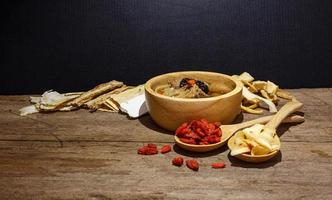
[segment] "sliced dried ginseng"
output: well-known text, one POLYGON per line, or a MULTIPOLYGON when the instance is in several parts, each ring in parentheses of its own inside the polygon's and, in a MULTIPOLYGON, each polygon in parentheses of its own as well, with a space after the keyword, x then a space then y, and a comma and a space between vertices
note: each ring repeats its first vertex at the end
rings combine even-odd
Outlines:
POLYGON ((268 105, 269 109, 269 111, 273 113, 277 112, 277 109, 275 105, 272 101, 269 100, 252 93, 253 92, 251 92, 245 87, 243 87, 243 94, 244 98, 248 99, 246 100, 258 99, 262 101, 268 105))
POLYGON ((79 107, 83 105, 85 103, 96 97, 120 87, 123 86, 123 83, 115 80, 109 82, 101 84, 86 92, 85 92, 76 99, 69 104, 76 107, 79 107))
POLYGON ((114 112, 119 112, 120 110, 120 105, 112 99, 107 99, 103 104, 109 108, 110 109, 116 111, 114 112))
POLYGON ((134 88, 130 89, 129 89, 125 91, 118 94, 114 94, 116 95, 112 96, 112 99, 118 103, 118 104, 122 104, 120 103, 125 102, 129 100, 130 99, 134 98, 136 96, 140 95, 144 93, 144 85, 140 85, 134 88))
POLYGON ((35 105, 32 105, 24 107, 19 110, 21 116, 24 116, 30 114, 37 113, 39 112, 35 105))
POLYGON ((274 94, 269 94, 265 91, 267 90, 260 90, 261 95, 265 98, 271 101, 276 104, 278 101, 278 97, 274 94))
POLYGON ((277 96, 284 99, 291 100, 294 98, 293 95, 286 91, 282 89, 278 88, 277 92, 276 93, 277 96))
MULTIPOLYGON (((243 106, 241 103, 241 109, 246 112, 248 113, 255 114, 262 114, 263 112, 263 110, 253 109, 249 107, 243 106)), ((254 104, 252 105, 256 105, 258 104, 254 104)))
POLYGON ((238 76, 238 78, 242 81, 251 82, 255 79, 247 72, 243 72, 243 73, 238 76))
POLYGON ((84 102, 84 106, 88 107, 90 110, 94 111, 98 109, 103 105, 106 100, 111 98, 116 94, 118 94, 128 89, 128 86, 124 85, 122 87, 118 88, 115 89, 107 93, 101 95, 96 98, 89 101, 85 103, 84 102))
POLYGON ((267 81, 267 83, 264 89, 268 94, 276 94, 277 90, 278 90, 279 86, 278 86, 272 82, 271 81, 267 81))
POLYGON ((248 82, 244 80, 242 80, 242 81, 244 85, 248 86, 248 90, 254 93, 257 93, 258 91, 254 86, 254 85, 249 82, 248 82))
POLYGON ((43 111, 55 111, 67 106, 66 103, 67 103, 78 97, 80 95, 68 95, 66 96, 55 91, 47 91, 45 92, 44 92, 40 99, 40 101, 36 103, 36 106, 38 110, 43 111))
POLYGON ((252 84, 258 91, 260 90, 264 90, 266 86, 267 82, 265 81, 261 81, 257 80, 259 81, 253 81, 252 84))

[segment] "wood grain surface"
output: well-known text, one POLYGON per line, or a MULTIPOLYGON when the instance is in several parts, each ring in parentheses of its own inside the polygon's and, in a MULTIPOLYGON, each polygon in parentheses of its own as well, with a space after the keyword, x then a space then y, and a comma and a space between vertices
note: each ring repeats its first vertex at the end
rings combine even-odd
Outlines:
MULTIPOLYGON (((29 96, 0 96, 0 199, 146 199, 332 199, 332 88, 325 89, 302 89, 290 90, 304 105, 302 111, 307 121, 301 124, 281 125, 277 132, 281 138, 281 153, 272 160, 259 164, 251 164, 245 163, 229 156, 229 151, 227 147, 223 147, 214 151, 205 153, 192 153, 181 149, 174 145, 172 132, 165 131, 154 124, 148 114, 136 120, 128 119, 125 115, 99 112, 91 113, 85 110, 61 113, 37 114, 22 117, 18 115, 18 110, 22 107, 28 105, 29 96), (155 143, 160 147, 165 144, 171 144, 174 150, 167 154, 160 154, 149 156, 137 155, 137 148, 147 143, 155 143), (201 164, 198 172, 191 171, 186 166, 176 167, 171 165, 171 159, 180 154, 186 159, 193 158, 197 159, 201 164), (223 169, 211 169, 210 164, 217 161, 225 162, 227 166, 223 169)), ((259 117, 254 115, 243 114, 237 118, 238 122, 259 117)))

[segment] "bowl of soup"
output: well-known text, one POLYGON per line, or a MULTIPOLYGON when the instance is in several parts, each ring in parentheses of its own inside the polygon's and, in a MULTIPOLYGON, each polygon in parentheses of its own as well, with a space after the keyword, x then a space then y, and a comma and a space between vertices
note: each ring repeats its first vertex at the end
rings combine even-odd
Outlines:
POLYGON ((228 75, 214 72, 196 71, 183 71, 164 74, 152 78, 145 83, 145 92, 146 104, 150 115, 154 122, 163 128, 172 131, 176 130, 177 127, 183 123, 202 118, 212 122, 220 122, 223 124, 230 124, 240 112, 240 108, 242 99, 242 83, 228 75))

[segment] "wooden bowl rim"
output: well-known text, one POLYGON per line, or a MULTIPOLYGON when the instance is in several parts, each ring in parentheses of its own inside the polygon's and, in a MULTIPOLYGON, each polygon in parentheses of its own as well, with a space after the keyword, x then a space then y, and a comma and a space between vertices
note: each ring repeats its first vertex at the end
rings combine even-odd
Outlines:
POLYGON ((150 94, 158 98, 165 99, 172 101, 181 102, 200 102, 213 101, 222 99, 233 96, 241 92, 242 92, 242 88, 243 86, 241 82, 228 75, 220 73, 215 72, 201 71, 180 71, 178 72, 173 72, 159 75, 152 78, 148 80, 145 84, 145 91, 150 94), (192 74, 197 73, 201 74, 216 75, 221 76, 231 81, 235 84, 235 88, 229 92, 225 94, 220 95, 213 97, 201 98, 197 98, 193 99, 187 98, 169 97, 161 94, 159 94, 152 89, 151 86, 152 83, 165 76, 167 76, 179 74, 189 74, 187 73, 192 74))

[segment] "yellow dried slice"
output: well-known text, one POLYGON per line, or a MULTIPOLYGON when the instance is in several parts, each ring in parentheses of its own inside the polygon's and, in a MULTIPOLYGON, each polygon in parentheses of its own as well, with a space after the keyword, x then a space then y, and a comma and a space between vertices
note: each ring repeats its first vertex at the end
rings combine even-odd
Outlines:
POLYGON ((253 104, 249 106, 247 106, 248 108, 253 109, 254 109, 258 107, 258 104, 256 103, 254 104, 253 104))
POLYGON ((262 114, 263 112, 263 110, 253 109, 249 107, 243 106, 241 103, 241 109, 246 112, 248 113, 255 114, 262 114))
POLYGON ((269 107, 269 111, 273 113, 277 112, 277 109, 275 105, 272 101, 269 100, 259 96, 251 92, 245 87, 243 87, 243 95, 246 99, 250 100, 254 99, 258 99, 266 103, 269 107))
POLYGON ((123 86, 123 83, 115 80, 109 82, 101 84, 86 92, 85 92, 78 97, 78 98, 73 101, 72 101, 70 105, 78 107, 82 106, 85 103, 96 97, 120 87, 123 86))
POLYGON ((284 90, 279 88, 276 93, 277 96, 284 99, 291 100, 294 98, 292 94, 284 90))
POLYGON ((113 101, 112 99, 107 99, 104 103, 104 105, 108 107, 117 112, 119 112, 120 109, 118 108, 120 107, 118 103, 113 101))
POLYGON ((251 82, 255 79, 247 72, 243 72, 243 73, 238 76, 238 78, 242 81, 251 82))
POLYGON ((129 89, 125 91, 118 94, 113 95, 112 98, 113 100, 119 104, 121 104, 123 102, 129 101, 128 100, 133 98, 144 93, 144 85, 140 85, 134 88, 130 89, 129 89))
POLYGON ((267 83, 264 89, 268 94, 276 94, 277 90, 278 90, 279 86, 278 86, 272 82, 271 81, 267 81, 267 83))
POLYGON ((96 98, 89 101, 83 104, 91 110, 95 110, 99 109, 106 100, 112 98, 112 97, 114 94, 118 94, 122 92, 123 92, 129 88, 125 85, 121 86, 123 87, 117 88, 107 93, 101 95, 96 98))
POLYGON ((232 149, 230 154, 233 156, 239 155, 244 153, 248 153, 252 151, 250 149, 249 147, 239 146, 234 145, 233 149, 232 149))
POLYGON ((258 145, 254 146, 251 150, 251 155, 264 155, 270 153, 269 149, 266 148, 260 145, 258 145))
POLYGON ((253 81, 252 84, 257 90, 264 90, 264 89, 266 86, 267 82, 265 81, 261 81, 257 80, 259 81, 253 81))

